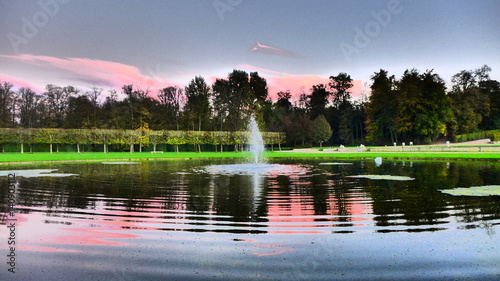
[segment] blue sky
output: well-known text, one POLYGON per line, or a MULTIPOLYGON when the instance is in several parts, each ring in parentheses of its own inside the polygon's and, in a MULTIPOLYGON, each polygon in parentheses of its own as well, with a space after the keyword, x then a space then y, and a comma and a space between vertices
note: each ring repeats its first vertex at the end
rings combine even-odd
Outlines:
POLYGON ((345 71, 357 82, 352 94, 357 95, 373 73, 382 68, 399 77, 405 69, 416 68, 422 71, 433 68, 445 81, 450 82, 452 75, 464 69, 476 69, 487 63, 493 69, 491 77, 500 81, 500 39, 499 18, 500 1, 386 0, 357 1, 321 0, 316 1, 224 0, 142 1, 57 0, 17 1, 0 0, 0 80, 13 82, 17 87, 28 86, 41 92, 46 84, 73 85, 85 91, 94 86, 119 89, 123 84, 133 84, 154 93, 159 88, 175 85, 183 87, 195 76, 202 75, 210 82, 219 77, 226 77, 234 68, 257 72, 268 80, 271 95, 280 90, 291 90, 294 95, 309 90, 313 84, 327 83, 329 76, 345 71))

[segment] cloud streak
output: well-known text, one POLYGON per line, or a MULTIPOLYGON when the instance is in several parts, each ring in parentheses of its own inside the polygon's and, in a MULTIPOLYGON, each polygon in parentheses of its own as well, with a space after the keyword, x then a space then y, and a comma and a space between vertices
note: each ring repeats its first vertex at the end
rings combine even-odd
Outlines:
POLYGON ((95 85, 100 87, 120 89, 123 85, 131 84, 143 88, 148 88, 151 90, 155 90, 175 84, 170 80, 162 78, 158 75, 154 75, 154 78, 145 75, 136 67, 120 63, 100 60, 96 60, 85 58, 61 58, 46 56, 39 56, 26 54, 16 56, 0 55, 0 58, 7 59, 17 62, 34 66, 51 71, 60 71, 64 72, 64 79, 66 83, 71 84, 78 83, 88 87, 95 85))
POLYGON ((268 45, 263 44, 258 41, 256 41, 256 43, 249 51, 253 53, 261 53, 265 54, 281 56, 295 58, 303 58, 303 56, 292 51, 268 45))
POLYGON ((15 89, 25 88, 29 88, 36 92, 41 92, 42 90, 43 89, 29 83, 7 75, 0 73, 0 80, 3 84, 3 82, 8 82, 12 84, 13 84, 15 89))

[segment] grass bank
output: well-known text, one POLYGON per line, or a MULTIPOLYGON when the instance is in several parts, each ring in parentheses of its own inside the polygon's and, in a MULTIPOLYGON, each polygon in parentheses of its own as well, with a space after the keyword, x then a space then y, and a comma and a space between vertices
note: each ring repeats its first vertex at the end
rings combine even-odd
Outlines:
MULTIPOLYGON (((46 153, 41 152, 32 154, 26 153, 10 153, 0 154, 0 164, 48 162, 99 161, 127 161, 150 160, 183 159, 207 159, 230 158, 247 158, 252 156, 247 152, 205 152, 201 153, 189 152, 182 152, 178 153, 170 152, 154 154, 147 152, 138 153, 114 152, 107 153, 95 152, 78 153, 74 152, 54 153, 46 153)), ((473 160, 477 159, 486 160, 496 160, 500 159, 500 152, 321 152, 317 151, 303 152, 286 151, 280 152, 273 152, 267 151, 264 156, 271 158, 310 158, 355 159, 381 157, 387 159, 442 159, 473 160)))

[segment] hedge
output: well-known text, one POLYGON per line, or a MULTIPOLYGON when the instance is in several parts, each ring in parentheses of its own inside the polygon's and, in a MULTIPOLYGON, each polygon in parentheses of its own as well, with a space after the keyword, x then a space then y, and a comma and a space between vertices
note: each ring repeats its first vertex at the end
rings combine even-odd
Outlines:
POLYGON ((471 133, 468 134, 456 135, 454 139, 454 142, 461 142, 470 141, 489 138, 493 141, 497 141, 500 140, 500 130, 492 130, 488 131, 484 131, 471 133))
MULTIPOLYGON (((0 144, 3 150, 4 144, 20 144, 22 150, 24 144, 28 145, 41 144, 49 144, 52 152, 52 145, 65 144, 76 145, 80 151, 79 145, 98 144, 103 145, 105 153, 109 145, 120 145, 124 146, 129 145, 132 153, 133 151, 133 146, 138 144, 140 148, 152 145, 164 144, 175 145, 189 144, 198 145, 202 144, 221 145, 238 145, 248 143, 248 132, 240 131, 235 132, 223 131, 180 131, 158 130, 154 131, 150 130, 118 130, 96 129, 55 129, 39 128, 35 129, 13 128, 0 128, 0 144)), ((285 134, 280 132, 262 132, 264 143, 270 145, 283 143, 285 140, 285 134)))

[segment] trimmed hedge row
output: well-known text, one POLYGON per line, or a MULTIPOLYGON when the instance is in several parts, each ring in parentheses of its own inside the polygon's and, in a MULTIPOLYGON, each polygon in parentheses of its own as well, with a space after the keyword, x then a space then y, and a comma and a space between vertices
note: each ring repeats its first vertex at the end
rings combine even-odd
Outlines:
MULTIPOLYGON (((11 143, 32 145, 33 144, 49 144, 52 152, 52 144, 70 144, 79 146, 85 144, 100 144, 104 145, 104 152, 107 152, 107 145, 130 145, 132 150, 134 145, 140 145, 140 147, 146 147, 151 145, 164 144, 177 145, 188 144, 199 145, 203 144, 220 145, 240 145, 247 144, 249 137, 248 132, 236 131, 238 132, 216 131, 171 131, 163 130, 159 131, 143 130, 117 130, 95 129, 22 129, 0 128, 0 145, 11 143)), ((264 143, 270 145, 283 143, 285 140, 285 134, 280 132, 262 132, 264 143)))

